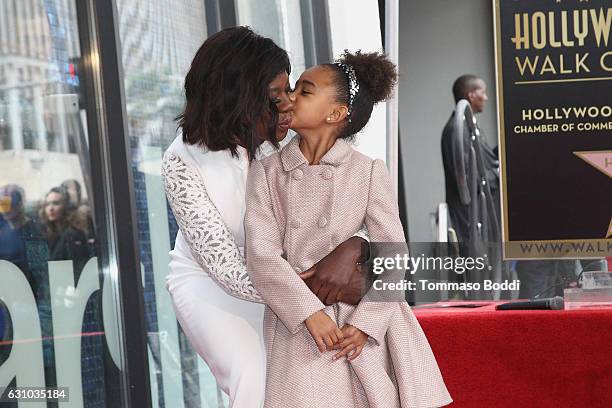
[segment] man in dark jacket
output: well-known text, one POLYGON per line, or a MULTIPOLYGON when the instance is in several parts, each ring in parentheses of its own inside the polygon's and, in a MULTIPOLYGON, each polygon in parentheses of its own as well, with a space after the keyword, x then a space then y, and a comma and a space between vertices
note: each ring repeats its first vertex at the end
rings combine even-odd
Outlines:
POLYGON ((482 112, 488 99, 486 92, 486 84, 482 79, 472 75, 463 75, 456 80, 453 86, 453 95, 458 107, 467 105, 458 103, 464 99, 471 110, 463 110, 457 118, 457 107, 452 114, 443 131, 441 144, 443 162, 445 174, 446 200, 452 225, 457 234, 458 242, 463 243, 480 239, 489 242, 493 240, 500 241, 499 226, 499 163, 496 152, 490 148, 481 135, 480 129, 471 113, 477 114, 482 112), (483 178, 488 185, 488 191, 483 182, 483 178))
MULTIPOLYGON (((443 131, 441 143, 442 155, 445 174, 446 196, 451 226, 455 232, 459 248, 459 255, 463 257, 482 258, 489 267, 482 270, 471 270, 458 279, 470 282, 482 282, 486 279, 501 280, 502 273, 501 252, 501 234, 499 196, 499 165, 497 154, 488 145, 482 136, 474 115, 483 111, 487 100, 486 85, 482 79, 472 75, 463 75, 456 80, 453 86, 453 93, 456 106, 443 131)), ((467 291, 464 296, 473 299, 489 299, 495 296, 492 291, 467 291)))

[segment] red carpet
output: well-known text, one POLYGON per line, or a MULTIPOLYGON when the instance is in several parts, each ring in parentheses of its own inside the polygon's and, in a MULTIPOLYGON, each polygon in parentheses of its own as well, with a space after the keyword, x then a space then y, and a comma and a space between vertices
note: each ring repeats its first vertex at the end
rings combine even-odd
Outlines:
POLYGON ((477 309, 414 309, 431 345, 450 393, 455 402, 448 407, 563 407, 612 408, 612 309, 557 311, 495 311, 493 304, 477 309))

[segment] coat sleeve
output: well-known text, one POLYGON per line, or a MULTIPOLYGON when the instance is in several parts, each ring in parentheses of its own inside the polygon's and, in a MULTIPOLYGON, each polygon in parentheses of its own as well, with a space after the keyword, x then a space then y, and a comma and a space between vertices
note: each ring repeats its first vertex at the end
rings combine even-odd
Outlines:
MULTIPOLYGON (((373 160, 368 201, 366 212, 365 223, 372 243, 401 243, 397 245, 383 245, 378 244, 374 246, 383 249, 382 253, 374 251, 373 256, 384 256, 384 250, 391 250, 390 256, 394 256, 397 250, 406 248, 403 228, 399 216, 399 211, 391 179, 382 160, 373 160)), ((379 344, 383 344, 385 335, 394 315, 399 307, 398 299, 404 299, 404 293, 393 292, 391 299, 386 299, 372 287, 364 296, 346 322, 356 327, 365 333, 379 344)), ((387 271, 391 273, 402 273, 402 271, 387 271)))
POLYGON ((300 329, 300 324, 316 312, 325 308, 324 304, 312 293, 305 283, 283 257, 283 243, 278 223, 273 211, 271 196, 265 170, 260 162, 254 161, 250 167, 247 182, 247 204, 245 220, 247 269, 255 287, 266 303, 279 318, 292 334, 296 334, 300 329))
POLYGON ((162 165, 162 175, 166 196, 178 224, 195 260, 200 266, 225 292, 234 297, 249 301, 263 303, 262 299, 252 284, 246 270, 246 262, 239 249, 232 235, 214 204, 208 195, 204 182, 197 172, 185 164, 181 158, 167 151, 164 157, 162 165))

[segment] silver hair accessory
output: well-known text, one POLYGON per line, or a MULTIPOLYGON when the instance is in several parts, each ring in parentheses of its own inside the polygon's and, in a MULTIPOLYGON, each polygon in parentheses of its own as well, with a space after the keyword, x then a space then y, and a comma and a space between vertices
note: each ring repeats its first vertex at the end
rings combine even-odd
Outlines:
POLYGON ((352 111, 353 103, 359 90, 359 86, 355 72, 353 66, 348 64, 338 62, 336 65, 340 67, 344 72, 348 78, 349 86, 349 96, 348 111, 347 115, 349 124, 351 122, 351 115, 352 111))

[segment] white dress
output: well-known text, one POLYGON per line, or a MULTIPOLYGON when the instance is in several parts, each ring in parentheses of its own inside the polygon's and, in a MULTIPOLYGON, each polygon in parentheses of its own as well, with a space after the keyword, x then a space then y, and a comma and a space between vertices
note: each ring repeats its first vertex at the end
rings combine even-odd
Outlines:
POLYGON ((177 319, 191 343, 210 368, 219 386, 229 395, 231 407, 240 408, 260 407, 263 403, 265 386, 265 354, 262 332, 264 306, 260 297, 253 287, 246 271, 246 263, 243 256, 244 238, 245 188, 249 161, 244 148, 238 147, 239 158, 232 157, 229 151, 207 151, 201 147, 184 144, 180 134, 168 149, 163 159, 162 174, 167 197, 180 229, 176 238, 175 248, 170 253, 171 260, 166 285, 172 299, 177 319))

